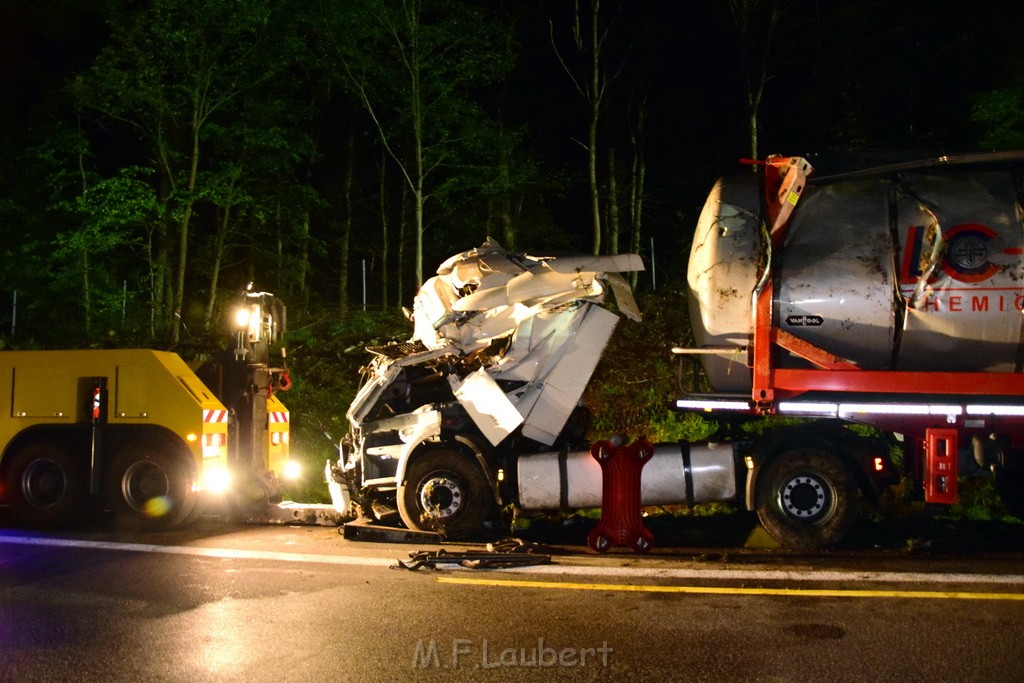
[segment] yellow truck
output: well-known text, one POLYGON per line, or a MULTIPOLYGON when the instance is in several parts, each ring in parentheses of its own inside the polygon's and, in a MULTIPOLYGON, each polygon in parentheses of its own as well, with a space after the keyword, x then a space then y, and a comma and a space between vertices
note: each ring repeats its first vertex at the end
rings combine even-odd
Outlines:
POLYGON ((111 509, 121 523, 135 528, 164 528, 176 525, 198 512, 199 493, 223 494, 231 484, 227 444, 229 411, 175 353, 138 349, 62 351, 0 351, 0 395, 7 404, 0 409, 0 494, 18 519, 33 526, 56 527, 82 518, 91 501, 111 509))
MULTIPOLYGON (((0 351, 0 405, 0 436, 0 499, 24 525, 56 528, 86 518, 89 509, 110 509, 122 526, 140 529, 168 529, 201 514, 212 495, 231 504, 227 511, 235 515, 250 505, 275 502, 281 493, 280 481, 294 472, 289 456, 289 411, 273 392, 291 385, 286 368, 270 368, 268 348, 284 329, 284 306, 272 294, 246 292, 235 324, 234 347, 194 370, 174 353, 143 349, 16 351, 0 351)), ((261 518, 271 521, 289 521, 299 513, 289 510, 261 518)))

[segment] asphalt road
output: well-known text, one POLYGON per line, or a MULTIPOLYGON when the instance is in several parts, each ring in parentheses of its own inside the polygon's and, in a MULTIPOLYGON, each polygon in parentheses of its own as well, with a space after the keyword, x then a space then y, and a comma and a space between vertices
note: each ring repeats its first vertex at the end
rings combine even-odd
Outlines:
POLYGON ((110 530, 55 534, 0 528, 0 680, 265 681, 526 680, 556 677, 566 680, 730 681, 735 680, 946 680, 1015 681, 1024 669, 1024 565, 1019 554, 919 554, 885 551, 803 554, 767 551, 676 549, 641 557, 623 551, 600 557, 581 546, 555 546, 552 565, 512 570, 469 570, 446 564, 439 571, 390 568, 416 550, 437 550, 437 546, 350 542, 328 528, 242 527, 208 520, 188 531, 129 535, 110 530))

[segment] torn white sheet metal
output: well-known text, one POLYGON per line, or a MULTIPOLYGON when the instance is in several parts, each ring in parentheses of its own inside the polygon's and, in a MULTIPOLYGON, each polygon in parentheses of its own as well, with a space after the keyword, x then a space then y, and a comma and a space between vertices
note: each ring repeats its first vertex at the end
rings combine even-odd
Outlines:
POLYGON ((600 255, 596 256, 588 255, 564 255, 556 257, 537 257, 555 272, 566 274, 577 272, 595 272, 616 273, 638 271, 644 271, 642 260, 637 254, 628 254, 600 255))
POLYGON ((414 300, 413 316, 414 330, 413 340, 422 341, 427 348, 433 349, 444 345, 444 340, 436 331, 454 318, 452 305, 458 297, 449 279, 438 276, 428 279, 420 289, 414 300))
MULTIPOLYGON (((521 426, 525 436, 551 445, 580 399, 619 317, 600 306, 610 290, 623 313, 635 321, 641 316, 626 280, 618 273, 643 270, 642 260, 635 254, 603 256, 540 256, 507 252, 491 239, 479 247, 447 259, 416 295, 412 317, 415 330, 411 342, 420 342, 428 349, 451 356, 447 378, 454 395, 487 438, 495 445, 521 426), (511 380, 516 384, 506 393, 496 380, 511 380), (463 362, 469 374, 457 370, 463 362), (507 340, 503 347, 493 342, 507 340)), ((371 370, 372 378, 349 410, 349 418, 356 427, 398 374, 388 368, 395 362, 382 357, 371 370)), ((424 356, 424 362, 437 360, 438 356, 424 356)))
MULTIPOLYGON (((468 353, 512 332, 505 324, 483 324, 473 317, 481 314, 492 320, 513 318, 517 324, 532 315, 583 301, 602 303, 606 289, 602 282, 610 282, 614 294, 625 293, 622 278, 609 280, 609 274, 644 270, 642 260, 635 254, 596 256, 579 255, 541 256, 506 252, 496 241, 489 239, 480 247, 455 255, 440 265, 436 275, 427 281, 416 296, 413 310, 414 340, 419 340, 429 348, 437 348, 449 341, 468 353), (516 304, 526 306, 528 310, 519 310, 504 316, 499 309, 516 304)), ((629 293, 619 303, 630 318, 638 319, 640 314, 632 297, 629 293)))
POLYGON ((480 369, 466 380, 483 374, 490 382, 462 382, 455 394, 486 438, 495 446, 522 424, 522 435, 548 445, 554 442, 572 411, 577 406, 618 321, 618 316, 599 306, 588 303, 579 307, 529 318, 516 332, 508 351, 495 365, 480 369), (501 392, 495 379, 524 382, 499 398, 495 392, 501 392), (514 420, 506 408, 512 408, 520 420, 514 420))
POLYGON ((618 321, 617 315, 596 305, 583 307, 582 319, 569 336, 557 339, 539 373, 537 381, 531 384, 516 403, 516 408, 526 417, 521 431, 526 437, 547 445, 553 444, 572 411, 577 406, 618 321))
POLYGON ((483 367, 462 379, 450 374, 448 380, 455 396, 466 409, 474 422, 493 445, 497 445, 521 424, 525 420, 513 404, 483 367))
POLYGON ((628 318, 635 322, 641 322, 641 313, 633 295, 631 287, 624 277, 618 272, 606 273, 606 278, 611 288, 620 311, 628 318))
POLYGON ((492 372, 496 379, 529 382, 535 382, 541 379, 541 371, 554 348, 564 343, 573 333, 582 313, 579 309, 541 314, 526 319, 515 331, 510 346, 496 363, 492 372))

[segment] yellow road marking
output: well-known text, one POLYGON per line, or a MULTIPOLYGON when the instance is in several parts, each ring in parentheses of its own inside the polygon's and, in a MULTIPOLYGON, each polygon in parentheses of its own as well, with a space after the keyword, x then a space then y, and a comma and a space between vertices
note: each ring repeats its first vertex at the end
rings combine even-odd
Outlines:
POLYGON ((439 583, 497 587, 636 592, 731 595, 820 597, 931 599, 988 600, 1024 601, 1024 593, 1013 593, 946 591, 857 590, 849 589, 746 588, 742 587, 650 585, 558 582, 449 577, 436 577, 439 583))

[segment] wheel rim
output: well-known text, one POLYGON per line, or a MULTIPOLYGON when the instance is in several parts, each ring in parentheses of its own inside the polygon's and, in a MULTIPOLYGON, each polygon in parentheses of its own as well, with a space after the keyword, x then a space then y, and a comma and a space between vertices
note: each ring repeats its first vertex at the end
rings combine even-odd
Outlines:
POLYGON ((455 516, 463 503, 463 492, 458 482, 449 476, 441 475, 432 475, 423 484, 419 492, 419 501, 421 509, 431 516, 444 519, 455 516))
POLYGON ((48 458, 40 458, 32 461, 24 471, 22 478, 22 492, 25 499, 32 506, 38 508, 45 508, 57 504, 66 492, 68 483, 65 473, 58 463, 48 458))
POLYGON ((785 482, 780 491, 780 504, 783 511, 793 519, 814 522, 820 521, 829 515, 834 498, 834 494, 828 481, 813 475, 803 474, 791 478, 785 482))
POLYGON ((126 469, 121 481, 121 489, 122 495, 128 506, 137 511, 151 516, 158 511, 154 509, 154 501, 168 501, 171 487, 170 480, 166 472, 158 465, 148 461, 139 461, 133 463, 126 469))

